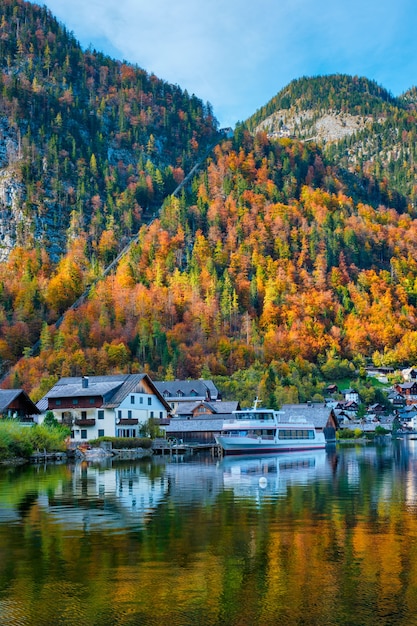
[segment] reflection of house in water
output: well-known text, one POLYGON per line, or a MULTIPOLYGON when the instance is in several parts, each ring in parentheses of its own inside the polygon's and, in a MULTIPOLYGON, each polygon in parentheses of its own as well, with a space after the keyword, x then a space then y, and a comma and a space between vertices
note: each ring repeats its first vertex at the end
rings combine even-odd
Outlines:
POLYGON ((148 476, 143 465, 129 465, 104 469, 81 464, 75 466, 71 483, 62 482, 59 488, 55 490, 53 496, 43 496, 42 503, 49 511, 50 515, 66 526, 88 530, 93 528, 105 530, 111 529, 115 530, 135 526, 143 526, 158 506, 166 497, 168 489, 168 480, 163 470, 155 476, 148 476))

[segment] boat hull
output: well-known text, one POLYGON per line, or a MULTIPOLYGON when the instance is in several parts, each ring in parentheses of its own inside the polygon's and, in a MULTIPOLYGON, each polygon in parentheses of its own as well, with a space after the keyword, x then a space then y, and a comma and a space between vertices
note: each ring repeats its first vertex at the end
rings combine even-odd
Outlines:
POLYGON ((324 449, 327 446, 325 440, 321 441, 301 441, 284 441, 280 442, 266 441, 252 441, 243 437, 234 437, 218 436, 216 439, 218 444, 222 449, 224 453, 228 455, 235 454, 276 454, 282 452, 303 451, 324 449))

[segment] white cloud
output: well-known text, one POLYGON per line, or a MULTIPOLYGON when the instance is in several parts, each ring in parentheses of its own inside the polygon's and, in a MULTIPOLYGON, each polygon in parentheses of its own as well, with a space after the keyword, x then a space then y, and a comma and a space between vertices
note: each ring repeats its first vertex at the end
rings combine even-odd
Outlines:
POLYGON ((232 124, 247 117, 292 79, 305 75, 339 72, 364 75, 377 80, 395 92, 405 89, 413 83, 416 67, 414 36, 417 10, 410 0, 397 0, 395 7, 390 0, 352 0, 348 1, 322 0, 229 0, 177 0, 173 2, 161 0, 46 0, 47 7, 71 30, 84 46, 105 47, 104 51, 137 64, 167 81, 177 84, 212 104, 222 124, 232 124), (406 71, 414 73, 408 80, 406 71))

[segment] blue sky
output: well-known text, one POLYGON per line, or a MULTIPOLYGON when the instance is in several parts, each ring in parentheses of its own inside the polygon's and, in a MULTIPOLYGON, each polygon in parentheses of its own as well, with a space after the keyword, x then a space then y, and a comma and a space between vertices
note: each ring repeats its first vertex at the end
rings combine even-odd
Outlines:
POLYGON ((76 37, 84 48, 91 46, 115 58, 127 60, 171 83, 177 84, 212 105, 221 126, 231 126, 247 118, 295 78, 333 73, 343 73, 362 76, 375 80, 397 96, 417 83, 417 5, 414 0, 285 0, 138 0, 45 0, 44 4, 76 37))

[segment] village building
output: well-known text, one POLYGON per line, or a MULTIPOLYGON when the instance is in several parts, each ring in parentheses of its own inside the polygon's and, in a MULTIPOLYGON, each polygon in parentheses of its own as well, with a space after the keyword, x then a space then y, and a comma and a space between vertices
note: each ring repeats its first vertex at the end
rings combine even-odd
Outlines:
POLYGON ((360 403, 360 398, 358 392, 353 389, 349 388, 341 391, 342 394, 346 403, 349 402, 354 402, 358 404, 360 403))
POLYGON ((403 394, 395 390, 392 390, 388 395, 388 400, 392 405, 394 407, 401 407, 405 405, 405 398, 403 394))
POLYGON ((174 439, 183 443, 215 445, 215 437, 221 432, 224 421, 232 418, 233 411, 241 409, 238 401, 222 401, 218 400, 214 402, 201 401, 197 402, 185 402, 179 405, 176 412, 170 420, 168 425, 165 427, 166 437, 174 439))
POLYGON ((410 382, 417 381, 417 369, 413 367, 405 369, 404 368, 401 372, 404 382, 410 382))
POLYGON ((339 393, 339 389, 337 385, 335 384, 329 384, 324 391, 325 393, 330 395, 337 394, 339 393))
POLYGON ((170 407, 147 374, 123 374, 121 375, 70 377, 60 379, 37 405, 41 412, 52 411, 58 422, 69 426, 71 430, 71 438, 74 442, 85 441, 105 436, 118 437, 138 437, 141 429, 151 418, 156 424, 165 425, 170 412, 170 407))
POLYGON ((40 412, 37 406, 32 401, 26 392, 22 389, 0 389, 0 416, 10 418, 16 418, 23 422, 28 422, 30 423, 34 421, 34 416, 37 416, 40 412))
POLYGON ((196 379, 198 380, 185 380, 163 381, 158 381, 154 383, 156 388, 170 406, 174 414, 177 413, 178 407, 184 403, 191 402, 204 401, 211 402, 221 400, 221 395, 214 383, 210 380, 196 379))
POLYGON ((417 403, 417 381, 408 382, 397 384, 394 387, 397 392, 404 396, 406 404, 413 404, 417 403))

